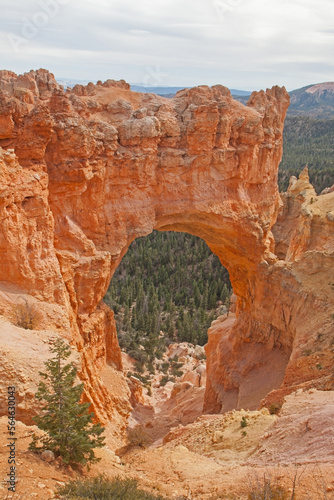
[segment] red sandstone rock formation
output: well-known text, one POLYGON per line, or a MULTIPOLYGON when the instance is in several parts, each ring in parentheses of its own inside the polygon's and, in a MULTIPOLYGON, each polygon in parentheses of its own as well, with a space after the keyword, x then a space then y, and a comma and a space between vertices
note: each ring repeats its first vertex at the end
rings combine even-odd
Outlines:
POLYGON ((334 302, 334 192, 318 196, 309 182, 307 168, 300 175, 299 180, 292 177, 288 192, 281 195, 282 202, 277 221, 273 228, 276 258, 265 258, 259 266, 250 289, 252 299, 248 306, 252 308, 247 315, 247 306, 238 312, 237 319, 232 315, 223 317, 214 322, 209 331, 209 341, 206 348, 208 363, 207 369, 208 375, 205 411, 217 412, 235 408, 257 409, 260 398, 265 398, 262 404, 281 403, 283 396, 301 387, 315 387, 319 389, 333 390, 332 356, 334 340, 333 320, 334 302))
MULTIPOLYGON (((63 90, 48 71, 38 70, 19 76, 6 71, 0 73, 1 220, 2 228, 0 246, 2 263, 0 273, 1 286, 4 291, 14 286, 47 307, 62 309, 62 322, 49 319, 62 335, 70 335, 81 355, 82 367, 80 375, 86 386, 86 397, 93 402, 99 420, 124 419, 128 413, 126 385, 121 379, 121 361, 112 312, 101 302, 113 273, 131 243, 136 237, 149 234, 153 229, 185 231, 203 238, 228 269, 237 299, 236 321, 224 324, 222 334, 211 335, 208 348, 208 381, 205 410, 216 411, 242 405, 256 406, 270 390, 279 388, 284 378, 286 385, 328 374, 327 357, 322 370, 307 372, 296 338, 309 342, 311 325, 326 322, 334 290, 326 285, 333 255, 330 249, 323 253, 322 238, 317 248, 311 245, 312 235, 303 239, 302 259, 295 262, 278 259, 271 229, 276 220, 280 204, 277 182, 277 171, 282 152, 282 130, 289 99, 286 90, 278 87, 252 94, 247 106, 233 100, 227 88, 218 85, 211 88, 204 86, 180 92, 171 100, 149 94, 138 94, 130 91, 127 83, 111 81, 63 90), (314 292, 302 282, 312 266, 327 294, 314 292), (265 390, 260 389, 264 376, 266 380, 265 390)), ((279 243, 280 221, 275 225, 279 258, 298 255, 298 228, 313 224, 321 232, 332 221, 306 215, 295 221, 292 241, 279 243)), ((298 195, 290 192, 280 220, 298 208, 298 195)))

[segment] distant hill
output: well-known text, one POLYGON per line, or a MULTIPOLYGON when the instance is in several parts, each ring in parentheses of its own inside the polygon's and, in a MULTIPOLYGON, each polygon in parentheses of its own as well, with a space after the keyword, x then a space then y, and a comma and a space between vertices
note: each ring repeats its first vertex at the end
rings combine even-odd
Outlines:
MULTIPOLYGON (((308 86, 289 92, 291 102, 286 116, 307 116, 316 119, 334 119, 334 82, 328 82, 308 86)), ((246 105, 249 97, 250 93, 248 95, 238 94, 231 90, 231 92, 234 98, 246 105)))
POLYGON ((308 86, 289 92, 291 100, 290 106, 288 110, 288 116, 304 116, 306 115, 318 119, 334 119, 334 82, 328 82, 308 86))
POLYGON ((248 101, 251 94, 252 93, 250 93, 246 95, 239 95, 232 92, 232 97, 236 100, 240 102, 245 105, 246 105, 248 101))
MULTIPOLYGON (((131 84, 131 90, 138 92, 145 93, 152 93, 166 97, 171 98, 180 90, 182 90, 185 88, 191 88, 189 87, 170 87, 166 86, 156 87, 146 87, 134 84, 131 84)), ((245 96, 246 102, 251 93, 252 92, 242 90, 234 89, 230 89, 232 95, 239 96, 245 96)))
POLYGON ((148 87, 138 85, 136 84, 131 84, 131 90, 136 92, 145 93, 151 93, 161 95, 166 97, 170 97, 171 94, 172 98, 179 90, 182 90, 186 87, 179 87, 157 86, 146 86, 148 87))

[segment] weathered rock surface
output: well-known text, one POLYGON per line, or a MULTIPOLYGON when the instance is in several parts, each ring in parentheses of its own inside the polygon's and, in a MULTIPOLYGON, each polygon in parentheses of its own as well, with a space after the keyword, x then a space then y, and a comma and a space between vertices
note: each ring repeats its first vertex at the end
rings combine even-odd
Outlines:
POLYGON ((200 345, 195 346, 186 342, 178 344, 171 344, 160 360, 156 359, 156 372, 152 374, 146 370, 143 374, 149 382, 149 386, 145 386, 136 376, 128 376, 135 371, 135 361, 123 352, 123 365, 127 375, 128 384, 131 391, 131 403, 133 410, 129 419, 129 429, 140 425, 148 428, 152 440, 155 444, 161 441, 164 435, 168 433, 171 428, 180 425, 185 425, 193 421, 202 414, 205 390, 206 372, 204 348, 200 345), (169 379, 167 383, 162 381, 165 376, 169 379))
POLYGON ((236 316, 222 317, 213 323, 209 331, 209 341, 206 348, 208 363, 208 378, 205 407, 207 411, 225 411, 235 407, 257 409, 259 399, 264 398, 263 404, 281 403, 283 396, 300 387, 315 387, 326 390, 334 388, 334 381, 332 369, 334 337, 333 322, 334 298, 334 228, 331 214, 334 208, 334 192, 318 196, 309 182, 306 168, 298 180, 292 178, 288 192, 282 195, 282 202, 277 221, 273 228, 275 251, 279 259, 265 258, 259 267, 251 288, 250 317, 246 313, 246 307, 236 316), (270 386, 277 389, 270 393, 270 386))
MULTIPOLYGON (((41 70, 20 76, 8 71, 0 71, 1 220, 1 286, 5 293, 11 287, 43 303, 62 308, 62 322, 49 318, 59 335, 70 335, 81 356, 82 369, 80 376, 86 385, 86 397, 93 403, 98 419, 124 421, 130 409, 126 401, 129 395, 121 371, 122 366, 112 312, 101 302, 113 273, 131 243, 136 237, 149 234, 153 229, 184 231, 202 237, 228 269, 237 299, 235 321, 223 325, 224 333, 210 336, 208 351, 208 379, 205 410, 220 411, 250 401, 248 406, 257 406, 266 393, 281 386, 283 380, 286 387, 315 378, 324 380, 329 371, 329 348, 333 308, 333 289, 328 284, 333 268, 331 214, 292 216, 291 241, 280 244, 281 227, 291 210, 304 207, 297 191, 288 194, 275 230, 280 260, 275 254, 275 241, 271 231, 281 205, 277 185, 277 171, 282 152, 282 129, 289 100, 286 90, 278 87, 252 94, 247 106, 233 100, 227 88, 218 85, 211 88, 204 86, 179 92, 172 100, 131 92, 126 82, 101 82, 64 91, 49 72, 41 70), (316 347, 322 369, 306 367, 301 345, 312 350, 316 347), (259 387, 267 373, 276 370, 276 374, 267 380, 265 394, 259 387), (298 228, 303 228, 302 250, 298 250, 298 228), (249 399, 248 391, 256 387, 256 395, 249 399), (322 342, 314 340, 321 333, 322 342)), ((9 318, 4 306, 4 316, 9 318)))
POLYGON ((261 438, 258 448, 249 461, 253 465, 276 463, 288 464, 327 463, 333 464, 334 455, 333 446, 334 407, 332 391, 319 391, 314 388, 307 391, 299 390, 286 397, 279 417, 261 438))

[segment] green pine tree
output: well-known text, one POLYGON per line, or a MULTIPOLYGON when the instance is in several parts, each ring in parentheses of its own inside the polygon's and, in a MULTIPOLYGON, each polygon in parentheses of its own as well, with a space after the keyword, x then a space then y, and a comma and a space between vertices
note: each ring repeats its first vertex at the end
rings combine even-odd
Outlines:
POLYGON ((35 396, 37 400, 45 402, 41 410, 41 415, 34 417, 37 426, 47 434, 43 437, 38 439, 34 433, 30 449, 34 451, 39 450, 52 450, 56 456, 60 456, 65 464, 83 465, 100 460, 94 454, 94 448, 104 447, 103 427, 99 424, 91 424, 94 414, 87 411, 91 403, 79 403, 83 390, 83 384, 74 385, 77 371, 73 363, 64 363, 71 353, 70 347, 61 339, 57 339, 49 350, 56 355, 44 363, 46 368, 46 373, 40 372, 41 377, 45 380, 40 382, 35 396))

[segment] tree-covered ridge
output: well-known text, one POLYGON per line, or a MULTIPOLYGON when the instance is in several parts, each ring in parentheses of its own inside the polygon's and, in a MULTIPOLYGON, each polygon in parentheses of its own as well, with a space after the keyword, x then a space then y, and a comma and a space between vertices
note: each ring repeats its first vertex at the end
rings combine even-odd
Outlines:
POLYGON ((333 119, 334 115, 334 81, 321 84, 311 85, 289 92, 290 98, 290 105, 287 114, 290 116, 306 116, 318 119, 333 119))
POLYGON ((204 345, 207 340, 207 331, 212 321, 222 311, 221 306, 229 300, 231 287, 227 270, 223 268, 217 256, 212 253, 204 241, 197 237, 183 233, 154 231, 150 236, 136 239, 131 245, 114 275, 104 300, 115 312, 120 345, 128 352, 138 351, 138 346, 142 345, 145 349, 140 356, 144 362, 161 355, 167 342, 184 341, 204 345), (164 333, 164 337, 160 335, 160 331, 164 333))
POLYGON ((284 141, 283 152, 283 157, 279 169, 278 179, 280 191, 286 191, 288 186, 289 180, 292 175, 298 176, 302 169, 307 165, 309 169, 310 180, 318 194, 326 187, 331 187, 334 183, 334 120, 318 120, 305 116, 286 117, 283 137, 284 141))

